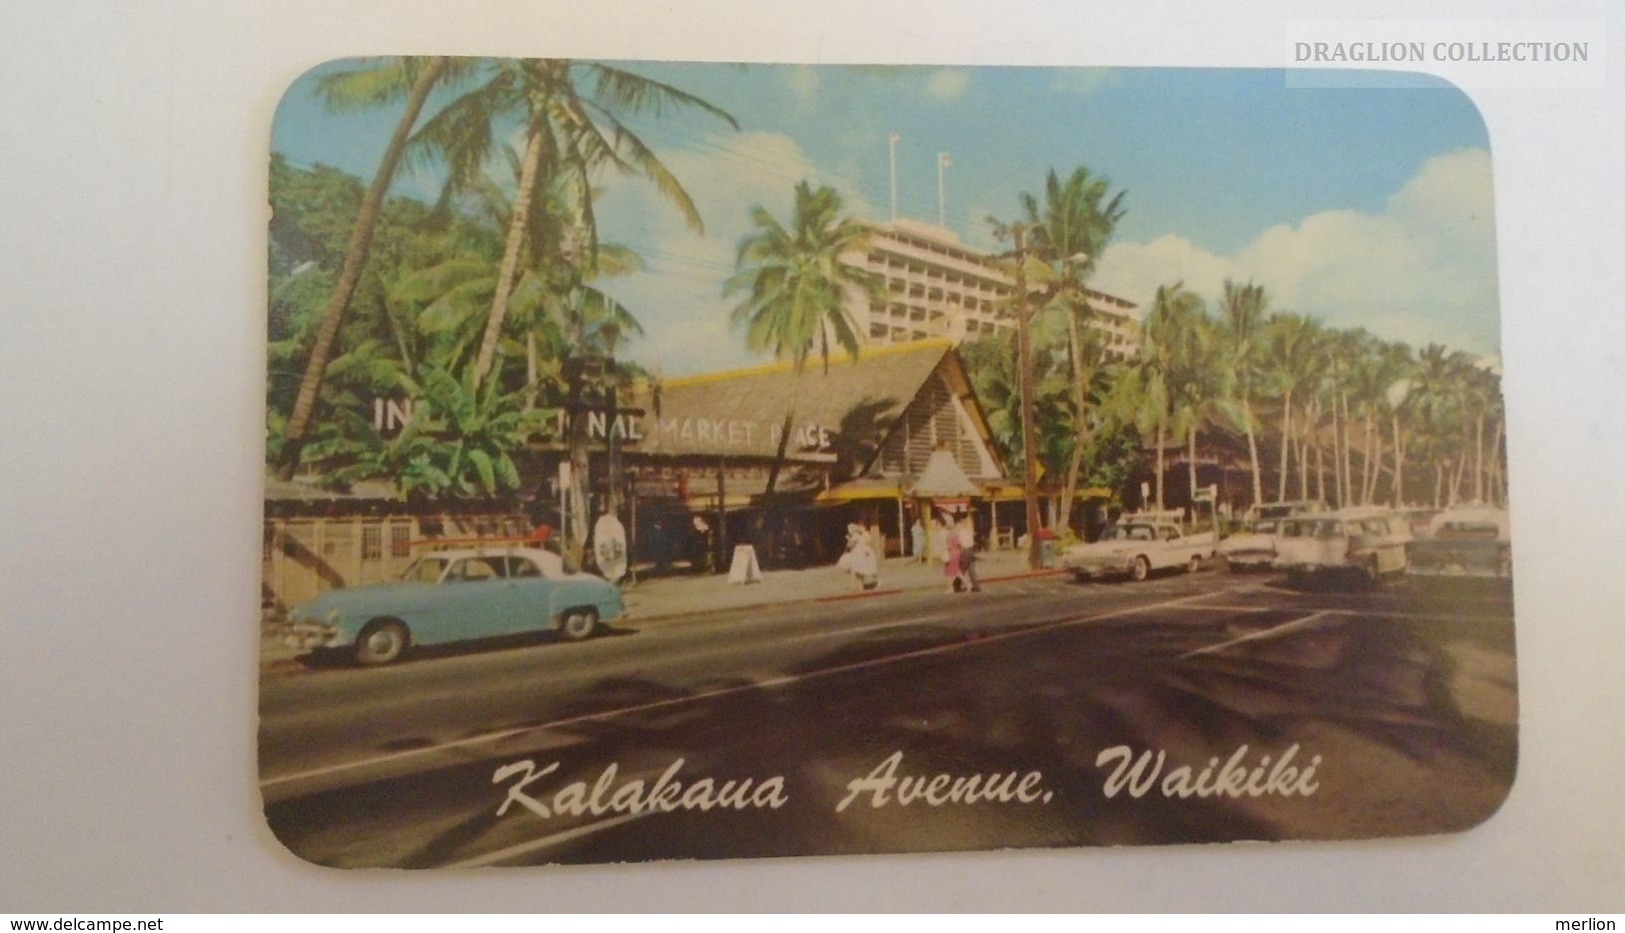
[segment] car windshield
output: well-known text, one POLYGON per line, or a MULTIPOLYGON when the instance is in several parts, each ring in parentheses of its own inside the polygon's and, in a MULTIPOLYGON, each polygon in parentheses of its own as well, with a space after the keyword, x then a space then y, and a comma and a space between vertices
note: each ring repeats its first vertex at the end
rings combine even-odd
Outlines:
POLYGON ((1345 534, 1342 523, 1336 520, 1314 520, 1310 521, 1291 521, 1283 523, 1280 536, 1287 538, 1314 538, 1325 539, 1341 537, 1345 534))
POLYGON ((434 583, 439 581, 444 572, 447 562, 444 558, 437 557, 424 557, 413 563, 401 577, 404 582, 423 582, 434 583))
POLYGON ((1106 528, 1101 535, 1101 540, 1114 541, 1148 541, 1153 540, 1154 535, 1151 527, 1146 525, 1114 525, 1106 528))
POLYGON ((1451 521, 1442 524, 1437 533, 1438 537, 1443 538, 1494 539, 1500 536, 1499 526, 1493 522, 1463 521, 1451 521))

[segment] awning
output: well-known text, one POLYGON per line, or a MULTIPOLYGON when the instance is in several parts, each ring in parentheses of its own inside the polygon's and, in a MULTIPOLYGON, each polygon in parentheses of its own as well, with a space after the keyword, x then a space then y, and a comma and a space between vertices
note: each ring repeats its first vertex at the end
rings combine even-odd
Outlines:
MULTIPOLYGON (((990 487, 990 489, 982 494, 983 498, 997 502, 1020 501, 1026 497, 1022 486, 1004 486, 990 487)), ((1087 487, 1076 490, 1074 494, 1075 500, 1103 499, 1112 499, 1112 491, 1102 487, 1087 487)), ((1040 498, 1050 498, 1055 496, 1054 491, 1042 491, 1038 492, 1040 498)))
POLYGON ((978 497, 983 495, 983 490, 972 481, 949 451, 940 449, 933 452, 922 475, 910 491, 911 495, 922 498, 959 498, 978 497))
POLYGON ((822 503, 831 503, 878 500, 896 501, 904 497, 902 490, 895 482, 888 484, 863 483, 859 481, 839 485, 819 493, 815 501, 822 503))

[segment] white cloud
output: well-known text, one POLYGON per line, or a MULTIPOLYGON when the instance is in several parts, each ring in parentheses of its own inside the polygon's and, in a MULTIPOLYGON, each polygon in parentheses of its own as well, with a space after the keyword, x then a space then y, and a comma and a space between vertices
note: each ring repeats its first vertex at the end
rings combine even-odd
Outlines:
POLYGON ((1362 326, 1380 335, 1418 345, 1436 341, 1480 355, 1498 351, 1499 328, 1491 178, 1487 153, 1478 149, 1466 149, 1431 158, 1401 190, 1392 195, 1379 215, 1343 209, 1314 214, 1296 224, 1271 227, 1232 255, 1221 257, 1171 233, 1144 243, 1116 243, 1103 254, 1095 279, 1099 287, 1148 306, 1157 285, 1179 280, 1211 301, 1221 293, 1224 278, 1263 283, 1272 308, 1308 314, 1338 327, 1362 326))
POLYGON ((1225 277, 1235 275, 1230 262, 1202 249, 1183 237, 1167 233, 1146 243, 1116 243, 1108 247, 1098 264, 1092 281, 1100 289, 1134 301, 1140 305, 1143 313, 1150 305, 1157 287, 1178 282, 1200 294, 1209 295, 1221 288, 1225 277))
POLYGON ((967 71, 956 69, 939 69, 931 74, 925 87, 929 95, 939 100, 953 100, 962 95, 969 85, 970 75, 967 71))

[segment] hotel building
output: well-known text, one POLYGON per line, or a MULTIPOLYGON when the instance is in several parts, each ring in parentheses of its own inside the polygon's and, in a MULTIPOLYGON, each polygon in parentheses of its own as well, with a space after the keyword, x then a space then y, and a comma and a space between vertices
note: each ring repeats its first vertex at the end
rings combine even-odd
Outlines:
MULTIPOLYGON (((989 254, 962 244, 953 232, 908 218, 875 225, 867 253, 844 256, 847 263, 882 277, 889 298, 884 308, 873 308, 866 295, 857 292, 852 312, 859 331, 872 344, 884 345, 944 337, 956 343, 998 333, 1015 326, 1004 305, 1014 292, 1014 281, 997 268, 989 254)), ((1093 313, 1088 325, 1099 332, 1108 353, 1121 360, 1134 356, 1138 346, 1138 326, 1134 302, 1091 289, 1086 293, 1093 313)))

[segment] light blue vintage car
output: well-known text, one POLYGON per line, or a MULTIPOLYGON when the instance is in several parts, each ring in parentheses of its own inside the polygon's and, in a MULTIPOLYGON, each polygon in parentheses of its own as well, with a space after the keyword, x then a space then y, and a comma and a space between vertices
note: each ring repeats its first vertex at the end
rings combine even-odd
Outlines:
POLYGON ((412 645, 434 645, 553 629, 565 640, 582 640, 593 634, 601 623, 624 615, 625 609, 619 590, 604 579, 587 573, 567 573, 558 554, 535 548, 475 548, 432 552, 419 558, 397 583, 367 585, 331 590, 290 612, 293 627, 307 642, 329 649, 347 649, 358 664, 369 666, 393 663, 412 645))

